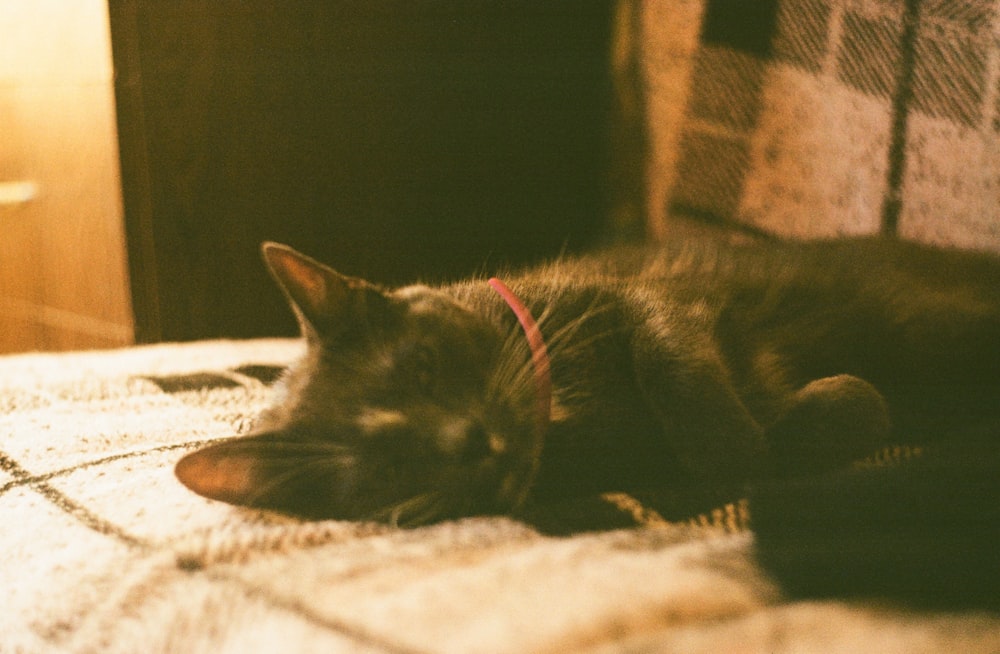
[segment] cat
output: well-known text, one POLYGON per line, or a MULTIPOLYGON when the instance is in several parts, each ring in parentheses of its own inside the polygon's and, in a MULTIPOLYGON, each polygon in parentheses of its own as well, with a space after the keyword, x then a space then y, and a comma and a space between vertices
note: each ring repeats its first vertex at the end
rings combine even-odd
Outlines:
MULTIPOLYGON (((752 516, 759 507, 761 559, 789 584, 809 594, 815 566, 789 555, 798 543, 811 542, 818 566, 839 564, 818 554, 844 542, 815 535, 830 525, 809 517, 838 510, 802 501, 827 489, 857 489, 850 464, 894 443, 972 461, 995 498, 1000 408, 1000 259, 989 254, 941 250, 893 240, 873 238, 823 242, 738 244, 701 239, 566 258, 490 280, 476 278, 433 287, 417 284, 391 290, 338 272, 287 246, 266 242, 263 257, 299 321, 307 352, 281 381, 281 397, 250 433, 185 455, 176 465, 176 477, 191 490, 209 498, 316 519, 378 520, 406 527, 482 513, 539 516, 534 507, 557 506, 609 492, 663 491, 673 497, 750 493, 752 516)), ((874 507, 884 495, 858 493, 874 507)), ((899 508, 888 500, 880 510, 892 515, 899 508)), ((872 508, 870 523, 886 517, 872 508)))

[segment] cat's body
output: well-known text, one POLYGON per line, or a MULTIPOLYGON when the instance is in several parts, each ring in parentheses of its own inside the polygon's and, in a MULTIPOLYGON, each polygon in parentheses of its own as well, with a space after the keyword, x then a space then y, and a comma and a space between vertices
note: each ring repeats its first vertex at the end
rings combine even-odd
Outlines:
POLYGON ((1000 422, 1000 262, 994 256, 942 251, 895 242, 865 240, 824 243, 733 246, 712 242, 689 243, 562 261, 503 278, 535 317, 546 343, 551 384, 551 420, 540 430, 533 407, 539 394, 531 349, 511 306, 482 278, 435 288, 413 286, 390 292, 341 275, 283 246, 265 245, 265 257, 298 314, 308 343, 308 355, 287 375, 284 400, 263 418, 255 433, 192 453, 178 464, 178 477, 193 490, 215 499, 318 517, 383 520, 411 524, 477 513, 510 513, 529 506, 605 492, 743 485, 825 475, 890 444, 995 451, 1000 422))

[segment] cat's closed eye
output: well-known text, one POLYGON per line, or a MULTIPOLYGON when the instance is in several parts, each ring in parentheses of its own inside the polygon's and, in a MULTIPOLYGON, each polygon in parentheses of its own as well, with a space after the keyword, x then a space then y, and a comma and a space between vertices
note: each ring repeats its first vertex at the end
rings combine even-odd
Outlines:
POLYGON ((397 363, 395 374, 398 381, 425 395, 432 395, 437 389, 439 374, 439 358, 437 352, 428 345, 420 343, 413 343, 401 349, 397 357, 397 363))

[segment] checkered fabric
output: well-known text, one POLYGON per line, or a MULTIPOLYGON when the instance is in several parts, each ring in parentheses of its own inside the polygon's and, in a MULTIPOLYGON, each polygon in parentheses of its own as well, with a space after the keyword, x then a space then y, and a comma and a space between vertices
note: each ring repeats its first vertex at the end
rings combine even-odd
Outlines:
POLYGON ((649 222, 654 234, 666 235, 670 214, 688 214, 744 225, 785 236, 808 237, 885 233, 940 244, 1000 250, 1000 0, 626 0, 631 47, 642 89, 649 148, 646 173, 649 222))
POLYGON ((724 652, 870 651, 875 642, 880 652, 993 651, 1000 640, 1000 619, 976 614, 918 614, 847 603, 784 602, 753 562, 751 535, 740 528, 740 506, 728 507, 692 526, 668 523, 633 498, 618 494, 605 499, 647 528, 553 538, 507 518, 474 518, 411 530, 337 521, 311 522, 233 507, 192 495, 173 477, 173 463, 187 450, 252 429, 254 417, 275 398, 274 378, 302 351, 297 341, 262 340, 149 346, 106 352, 0 356, 0 580, 4 593, 0 622, 0 654, 50 652, 272 652, 483 653, 663 651, 724 652))

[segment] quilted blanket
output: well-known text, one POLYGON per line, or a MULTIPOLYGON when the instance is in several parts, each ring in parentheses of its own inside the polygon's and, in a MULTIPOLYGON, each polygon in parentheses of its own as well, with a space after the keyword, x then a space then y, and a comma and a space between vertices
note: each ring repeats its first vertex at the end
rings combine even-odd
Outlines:
POLYGON ((509 518, 474 518, 410 530, 363 523, 311 522, 216 503, 191 494, 173 478, 173 464, 183 453, 209 442, 249 431, 255 416, 273 399, 275 378, 302 350, 297 340, 253 340, 146 346, 107 352, 17 355, 0 358, 0 576, 4 594, 0 623, 0 652, 373 652, 377 653, 674 652, 996 652, 1000 647, 1000 617, 988 614, 919 612, 870 602, 788 601, 753 561, 753 534, 723 520, 681 524, 651 520, 647 527, 552 538, 509 518))

